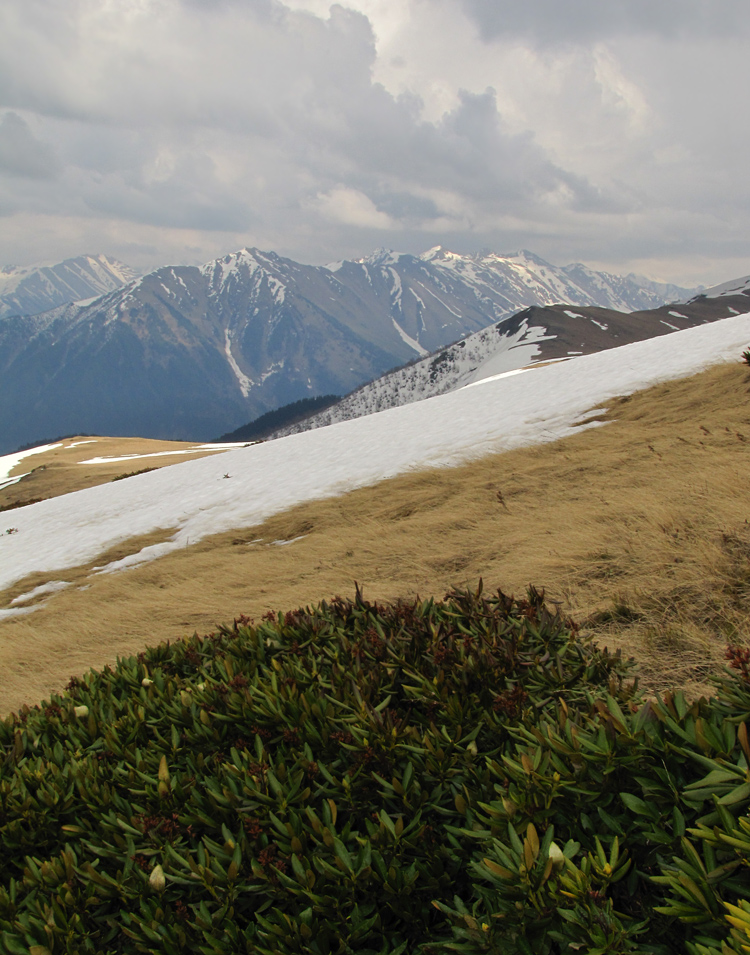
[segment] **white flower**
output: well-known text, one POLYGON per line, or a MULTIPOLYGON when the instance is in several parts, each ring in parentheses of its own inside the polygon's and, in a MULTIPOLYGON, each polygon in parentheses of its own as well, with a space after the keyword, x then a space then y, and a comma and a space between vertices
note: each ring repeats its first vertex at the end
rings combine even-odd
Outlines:
POLYGON ((89 708, 85 705, 82 705, 74 707, 74 712, 75 716, 81 718, 85 717, 89 715, 89 708))

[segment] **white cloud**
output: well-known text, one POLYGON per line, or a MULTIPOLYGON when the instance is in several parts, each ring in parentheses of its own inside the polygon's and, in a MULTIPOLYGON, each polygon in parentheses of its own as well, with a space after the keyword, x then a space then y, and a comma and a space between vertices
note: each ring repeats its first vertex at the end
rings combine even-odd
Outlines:
POLYGON ((595 46, 593 52, 593 64, 596 81, 601 89, 603 107, 623 112, 630 126, 637 131, 644 130, 650 118, 650 111, 646 96, 636 83, 625 76, 616 58, 605 45, 600 43, 595 46))
POLYGON ((324 217, 338 223, 355 226, 376 229, 391 229, 396 227, 396 223, 386 214, 378 209, 371 199, 360 191, 342 186, 334 188, 328 193, 319 195, 314 204, 324 217))

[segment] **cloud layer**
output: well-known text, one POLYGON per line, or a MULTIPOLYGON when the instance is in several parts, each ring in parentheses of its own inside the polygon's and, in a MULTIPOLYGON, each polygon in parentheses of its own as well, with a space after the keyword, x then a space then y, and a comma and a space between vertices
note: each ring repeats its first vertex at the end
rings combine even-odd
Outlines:
POLYGON ((469 0, 352 0, 352 6, 329 5, 325 0, 9 0, 0 9, 0 263, 52 259, 87 251, 105 251, 141 267, 204 260, 244 244, 270 248, 311 263, 355 255, 383 245, 416 252, 438 242, 463 250, 530 248, 558 263, 577 260, 618 270, 636 269, 664 279, 696 284, 750 271, 749 189, 743 167, 747 141, 742 100, 750 78, 746 52, 750 14, 739 0, 724 0, 721 19, 707 0, 528 2, 469 0))

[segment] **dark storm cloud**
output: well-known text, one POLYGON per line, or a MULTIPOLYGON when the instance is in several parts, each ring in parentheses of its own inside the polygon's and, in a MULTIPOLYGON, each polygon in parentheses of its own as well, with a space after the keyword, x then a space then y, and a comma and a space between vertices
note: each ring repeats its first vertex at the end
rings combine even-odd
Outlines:
POLYGON ((746 0, 520 0, 459 0, 464 9, 478 25, 484 39, 521 37, 547 43, 572 42, 579 44, 621 35, 651 35, 667 39, 691 36, 729 36, 750 33, 750 17, 746 0))

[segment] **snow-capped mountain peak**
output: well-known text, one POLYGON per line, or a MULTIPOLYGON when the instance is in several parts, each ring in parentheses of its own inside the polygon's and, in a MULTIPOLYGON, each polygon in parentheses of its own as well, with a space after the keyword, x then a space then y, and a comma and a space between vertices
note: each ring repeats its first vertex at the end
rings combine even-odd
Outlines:
POLYGON ((447 249, 441 245, 437 245, 418 256, 419 259, 425 262, 436 263, 450 263, 456 260, 463 260, 467 258, 471 258, 471 256, 464 256, 447 249))
POLYGON ((347 394, 364 382, 503 321, 525 307, 563 302, 571 306, 603 305, 627 311, 664 301, 632 282, 595 272, 572 281, 566 272, 529 253, 463 255, 441 248, 419 256, 382 249, 358 261, 338 262, 335 269, 301 264, 273 253, 247 246, 200 266, 165 266, 80 308, 71 304, 28 320, 0 321, 0 441, 8 450, 36 439, 73 431, 211 440, 283 405, 325 394, 347 394))
POLYGON ((406 253, 401 253, 390 249, 380 248, 369 255, 360 259, 356 260, 359 264, 365 264, 373 266, 390 266, 398 264, 401 259, 411 259, 414 257, 406 253))
POLYGON ((56 263, 41 263, 25 266, 8 266, 0 268, 0 318, 12 315, 35 315, 66 304, 91 299, 122 287, 137 278, 138 273, 122 262, 102 254, 92 255, 83 255, 56 263))

